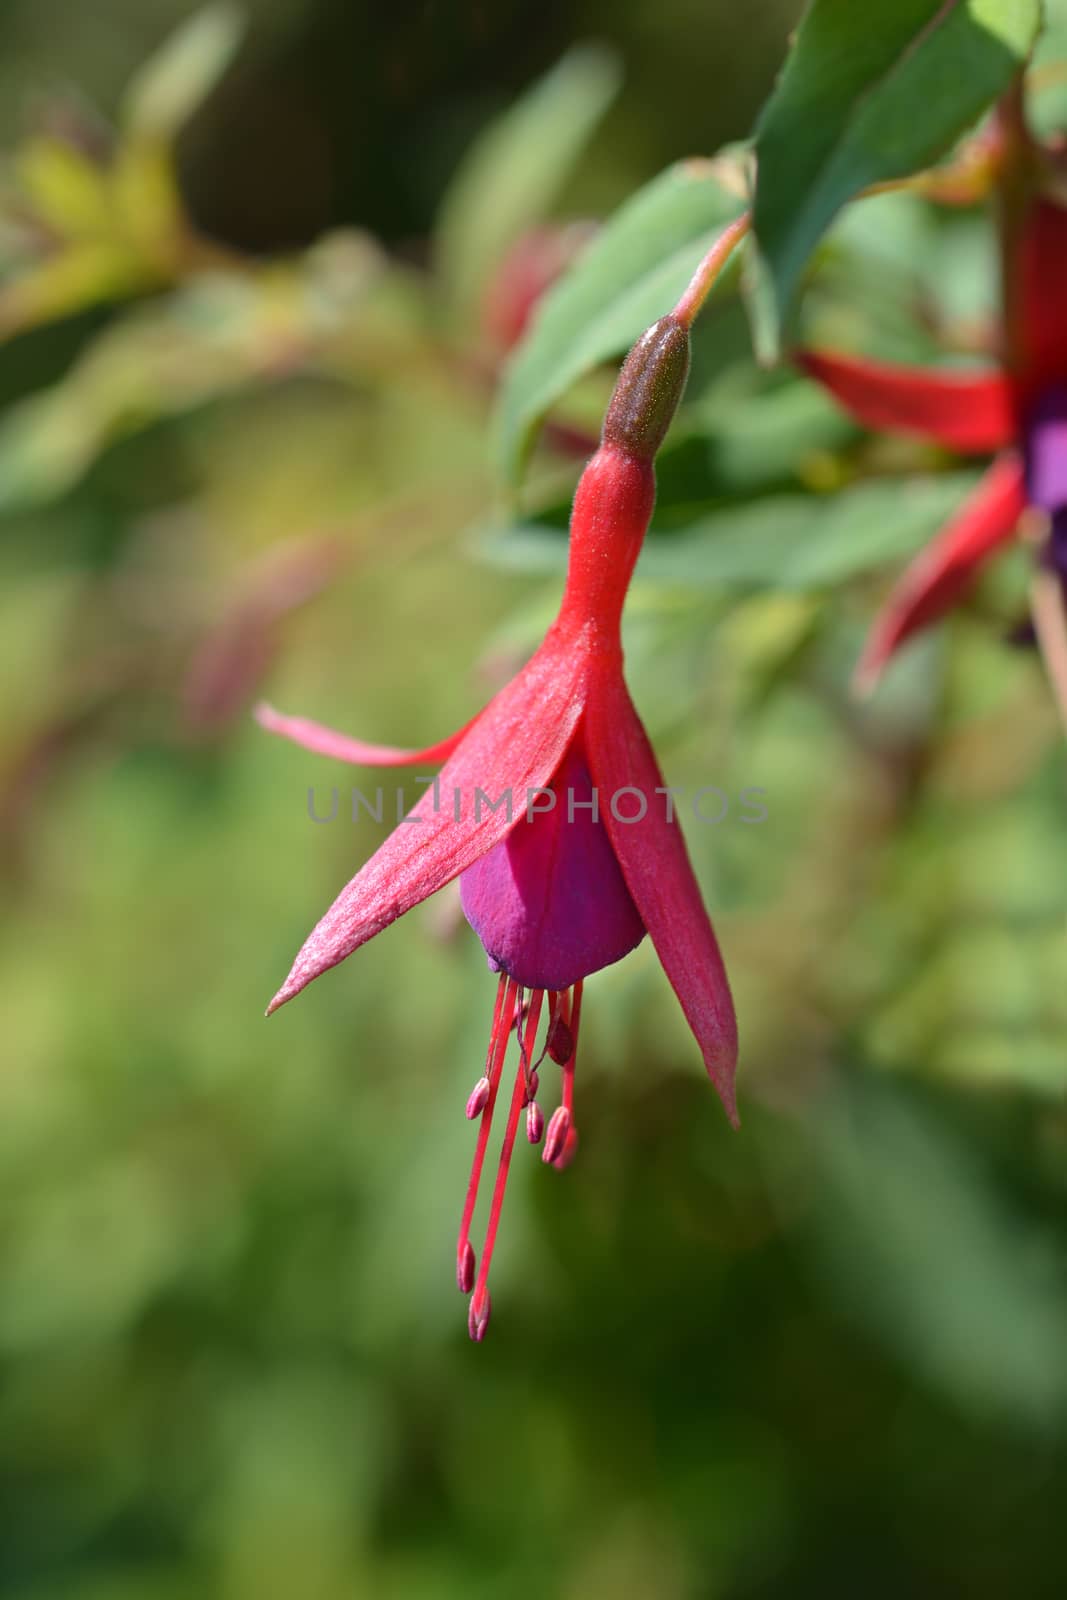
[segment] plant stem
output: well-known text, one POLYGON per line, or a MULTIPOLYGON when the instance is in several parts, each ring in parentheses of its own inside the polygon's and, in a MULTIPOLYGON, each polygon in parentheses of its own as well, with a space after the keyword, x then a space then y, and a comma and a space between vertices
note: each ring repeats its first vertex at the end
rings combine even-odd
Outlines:
POLYGON ((696 270, 688 286, 671 314, 674 320, 687 329, 691 328, 710 291, 734 249, 747 233, 751 223, 750 213, 746 211, 726 226, 718 236, 696 270))

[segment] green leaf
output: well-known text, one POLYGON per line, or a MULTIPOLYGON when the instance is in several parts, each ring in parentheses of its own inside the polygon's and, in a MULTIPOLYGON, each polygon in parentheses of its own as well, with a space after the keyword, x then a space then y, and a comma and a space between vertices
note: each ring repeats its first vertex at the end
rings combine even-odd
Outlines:
POLYGON ((496 421, 496 459, 506 480, 518 481, 537 423, 574 382, 598 364, 625 351, 652 322, 672 308, 719 229, 742 210, 741 199, 722 186, 714 161, 689 161, 670 168, 629 200, 610 221, 575 265, 545 297, 507 371, 499 399, 496 421))
MULTIPOLYGON (((152 282, 151 273, 132 251, 127 240, 117 237, 73 243, 69 248, 45 257, 0 288, 0 338, 7 338, 40 325, 74 315, 88 307, 140 293, 152 282)), ((6 425, 6 413, 0 413, 0 433, 6 425)), ((0 484, 0 499, 4 493, 4 485, 0 484)))
MULTIPOLYGON (((682 527, 652 535, 639 560, 638 575, 644 579, 683 586, 714 587, 725 586, 800 591, 823 588, 907 558, 916 553, 973 485, 973 474, 955 473, 924 478, 870 481, 833 495, 777 494, 712 510, 682 527)), ((479 543, 480 553, 496 565, 532 572, 561 571, 567 558, 561 507, 541 521, 483 531, 479 543)))
POLYGON ((1040 22, 1040 0, 872 0, 812 0, 780 79, 762 115, 756 134, 758 173, 754 206, 754 232, 771 276, 778 319, 783 318, 801 270, 826 227, 843 204, 870 184, 908 175, 936 161, 1005 89, 1033 44, 1040 22))
POLYGON ((752 369, 735 368, 723 374, 691 418, 699 433, 662 454, 658 467, 660 519, 667 513, 677 522, 671 502, 684 498, 684 514, 691 520, 693 501, 720 497, 747 498, 805 480, 813 458, 833 473, 836 469, 824 459, 856 438, 857 428, 853 420, 814 383, 793 381, 752 383, 752 369), (688 454, 695 469, 683 483, 676 466, 688 454))
POLYGON ((711 513, 680 535, 669 536, 649 545, 645 576, 702 584, 770 585, 781 589, 800 590, 827 586, 912 556, 926 542, 973 484, 973 475, 962 473, 926 478, 870 481, 833 495, 777 495, 711 513))
POLYGON ((621 72, 617 57, 605 48, 587 45, 573 48, 505 114, 474 142, 454 177, 443 202, 437 233, 435 255, 448 299, 461 310, 470 312, 491 272, 522 230, 542 220, 574 165, 576 159, 620 87, 621 72))
MULTIPOLYGON (((281 313, 301 351, 302 371, 314 366, 319 338, 328 336, 323 314, 328 305, 315 279, 314 258, 308 257, 303 273, 284 278, 277 268, 267 275, 199 275, 170 295, 153 300, 109 324, 86 347, 57 384, 37 390, 0 412, 0 514, 46 503, 67 493, 110 444, 165 418, 176 416, 265 380, 271 360, 271 329, 281 313)), ((87 279, 84 292, 104 286, 87 279)), ((117 292, 122 280, 104 282, 117 292)))
POLYGON ((171 139, 228 69, 243 35, 245 23, 240 9, 223 1, 200 10, 176 29, 159 50, 140 68, 126 89, 122 121, 133 135, 171 139))

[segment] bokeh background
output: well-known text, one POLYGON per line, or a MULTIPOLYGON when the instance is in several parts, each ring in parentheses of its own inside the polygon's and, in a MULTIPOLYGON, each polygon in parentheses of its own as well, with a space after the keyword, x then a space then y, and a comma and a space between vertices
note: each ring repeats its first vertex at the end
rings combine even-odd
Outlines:
MULTIPOLYGON (((1008 560, 951 626, 912 650, 869 706, 849 700, 848 671, 894 566, 961 493, 960 466, 927 450, 863 437, 797 377, 756 371, 739 307, 727 297, 705 317, 686 416, 627 623, 628 675, 673 783, 764 788, 767 822, 689 829, 735 985, 742 1032, 741 1133, 730 1132, 650 950, 589 982, 579 1072, 580 1157, 564 1175, 519 1149, 494 1272, 494 1322, 485 1345, 470 1345, 452 1262, 472 1138, 462 1107, 486 1046, 493 982, 448 893, 417 911, 267 1024, 262 1011, 308 928, 383 832, 344 813, 353 774, 268 738, 249 716, 257 696, 387 742, 429 742, 468 717, 534 645, 558 594, 565 502, 610 376, 581 385, 535 461, 517 523, 490 471, 486 438, 505 337, 484 306, 511 235, 548 219, 596 221, 668 164, 748 133, 797 14, 789 0, 356 5, 338 0, 246 0, 244 17, 165 0, 6 0, 0 8, 0 874, 0 1593, 15 1600, 431 1600, 500 1595, 602 1600, 791 1600, 803 1596, 1052 1596, 1064 1593, 1067 1084, 1063 747, 1032 653, 1011 643, 1026 572, 1008 560), (507 109, 566 57, 590 126, 547 178, 527 172, 507 109), (312 825, 308 787, 324 812, 340 785, 339 820, 312 825)), ((877 202, 832 235, 805 314, 835 339, 903 359, 982 349, 996 304, 992 236, 981 211, 944 221, 912 202, 877 202)))

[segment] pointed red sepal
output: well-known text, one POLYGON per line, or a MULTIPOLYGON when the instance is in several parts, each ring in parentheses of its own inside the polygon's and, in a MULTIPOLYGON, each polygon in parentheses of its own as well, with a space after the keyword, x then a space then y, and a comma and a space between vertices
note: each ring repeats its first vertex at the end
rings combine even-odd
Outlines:
POLYGON ((804 350, 796 358, 805 371, 824 386, 842 406, 866 427, 916 434, 964 454, 983 454, 1004 447, 1014 438, 1015 426, 1010 386, 998 372, 956 373, 885 364, 823 351, 804 350))
POLYGON ((738 1046, 735 1014, 723 960, 690 863, 678 817, 667 820, 671 803, 649 741, 621 677, 607 678, 590 699, 584 730, 589 765, 600 794, 612 798, 603 815, 624 878, 703 1055, 706 1067, 732 1123, 738 1124, 734 1079, 738 1046), (647 806, 640 820, 620 822, 614 811, 640 816, 639 800, 626 790, 638 791, 647 806))
POLYGON ((873 688, 890 657, 908 637, 940 618, 963 594, 979 566, 1001 545, 1011 538, 1027 503, 1022 463, 1014 453, 1006 453, 995 461, 959 510, 904 571, 871 630, 853 681, 858 692, 867 693, 873 688))
POLYGON ((461 729, 434 745, 418 750, 362 742, 312 720, 284 715, 266 702, 260 702, 254 709, 255 720, 266 730, 289 740, 314 753, 352 764, 374 766, 432 764, 448 758, 477 721, 477 716, 461 729))
POLYGON ((582 712, 583 656, 559 635, 554 648, 543 646, 524 668, 490 703, 456 748, 437 778, 401 823, 340 894, 305 942, 284 985, 270 1004, 268 1015, 399 917, 452 880, 493 847, 524 817, 528 790, 544 788, 560 764, 582 712), (505 807, 476 802, 476 789, 495 802, 509 788, 513 795, 512 817, 505 807))

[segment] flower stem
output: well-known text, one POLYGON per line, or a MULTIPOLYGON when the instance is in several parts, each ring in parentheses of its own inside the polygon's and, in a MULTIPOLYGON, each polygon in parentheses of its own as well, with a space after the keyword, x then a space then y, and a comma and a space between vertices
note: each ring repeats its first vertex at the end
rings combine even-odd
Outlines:
POLYGON ((671 314, 672 319, 687 329, 691 327, 719 275, 735 248, 748 232, 751 224, 751 214, 746 210, 722 230, 701 262, 682 296, 671 314))
MULTIPOLYGON (((949 205, 973 205, 987 194, 997 175, 1005 139, 1000 129, 995 127, 981 133, 964 145, 955 160, 943 166, 871 185, 856 198, 861 199, 890 193, 910 191, 949 205)), ((701 262, 670 316, 687 329, 691 328, 717 279, 736 247, 751 229, 751 212, 746 210, 724 227, 701 262)))

